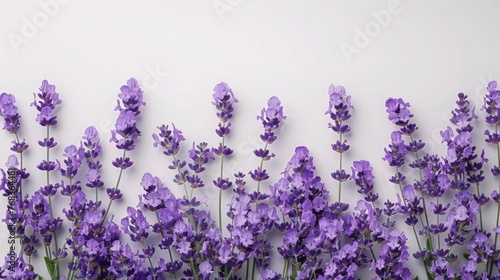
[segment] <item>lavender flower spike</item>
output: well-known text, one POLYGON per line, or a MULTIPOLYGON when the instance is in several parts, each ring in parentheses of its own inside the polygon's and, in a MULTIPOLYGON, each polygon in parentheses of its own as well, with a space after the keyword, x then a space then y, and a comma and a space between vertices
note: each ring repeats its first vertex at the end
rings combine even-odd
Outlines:
POLYGON ((337 152, 339 155, 339 160, 340 164, 339 169, 330 174, 333 179, 339 182, 338 201, 339 203, 341 200, 341 190, 342 182, 346 181, 351 176, 343 168, 342 163, 343 157, 343 153, 349 150, 350 147, 343 136, 350 131, 350 127, 343 123, 351 118, 350 110, 354 108, 351 103, 351 96, 347 95, 344 87, 339 85, 336 86, 332 84, 329 88, 329 107, 325 114, 329 115, 334 122, 334 124, 330 123, 328 124, 329 128, 339 135, 339 139, 331 146, 333 151, 337 152))
POLYGON ((31 106, 34 106, 39 112, 36 118, 36 120, 40 125, 44 126, 53 125, 57 124, 57 118, 53 112, 57 105, 61 104, 63 102, 59 99, 59 95, 55 92, 56 86, 49 84, 47 80, 44 80, 41 87, 39 88, 40 92, 36 96, 34 93, 34 102, 31 103, 31 106), (40 100, 36 100, 37 96, 40 100))
POLYGON ((135 142, 141 134, 139 129, 136 126, 136 119, 140 112, 140 107, 146 104, 142 101, 143 97, 143 91, 139 88, 137 80, 135 78, 131 78, 127 81, 127 85, 121 87, 121 92, 119 95, 120 99, 117 102, 118 104, 115 110, 121 111, 117 119, 115 125, 115 129, 111 131, 112 137, 110 138, 110 142, 114 142, 117 148, 123 150, 130 151, 135 148, 135 142))
POLYGON ((0 96, 0 115, 4 120, 4 124, 3 129, 7 130, 10 133, 17 133, 20 127, 20 116, 17 111, 18 108, 14 105, 16 100, 13 94, 3 93, 0 96))
POLYGON ((224 123, 229 121, 232 117, 232 113, 234 109, 233 107, 234 103, 237 103, 238 101, 235 97, 230 87, 225 82, 221 82, 215 86, 213 96, 214 100, 212 103, 218 110, 217 116, 219 117, 220 121, 224 123))
POLYGON ((257 116, 257 119, 262 121, 262 123, 266 132, 269 132, 273 130, 278 128, 281 122, 287 118, 283 113, 283 107, 278 97, 274 96, 269 99, 267 103, 268 107, 262 109, 260 116, 257 116))

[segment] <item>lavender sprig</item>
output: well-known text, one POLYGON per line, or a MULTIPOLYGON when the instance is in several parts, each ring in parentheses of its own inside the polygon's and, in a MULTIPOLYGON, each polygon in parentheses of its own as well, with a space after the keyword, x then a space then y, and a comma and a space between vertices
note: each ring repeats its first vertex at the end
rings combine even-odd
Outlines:
POLYGON ((107 208, 102 220, 101 225, 104 223, 111 207, 113 201, 119 199, 123 195, 119 189, 121 178, 124 170, 130 167, 133 163, 131 159, 125 155, 127 151, 132 151, 135 147, 135 143, 141 134, 139 129, 137 127, 137 118, 140 113, 140 107, 144 106, 146 102, 143 102, 143 92, 135 78, 131 78, 126 82, 128 83, 120 88, 121 93, 119 95, 115 109, 119 114, 115 124, 115 129, 111 130, 111 135, 110 142, 113 142, 118 149, 123 151, 122 156, 117 158, 112 162, 113 166, 120 169, 117 181, 114 188, 107 188, 107 193, 110 200, 107 208))
MULTIPOLYGON (((39 89, 41 91, 37 94, 34 94, 34 101, 30 104, 37 109, 39 113, 37 114, 36 121, 42 126, 46 127, 46 136, 42 141, 38 141, 39 146, 46 148, 46 159, 41 162, 37 167, 40 170, 46 172, 46 183, 45 188, 53 189, 57 190, 57 185, 50 185, 49 172, 54 171, 59 169, 59 163, 50 160, 50 149, 54 148, 57 144, 52 136, 50 138, 50 127, 57 125, 57 117, 54 113, 54 109, 63 102, 59 99, 59 95, 56 91, 56 86, 51 84, 45 79, 39 89)), ((59 277, 60 270, 59 269, 59 262, 54 262, 50 247, 51 245, 51 239, 46 238, 50 243, 45 245, 47 249, 46 256, 52 262, 55 267, 54 274, 50 276, 59 277)), ((50 219, 55 221, 54 216, 51 197, 52 195, 48 195, 49 213, 50 219)), ((57 234, 53 231, 55 250, 58 251, 57 234)), ((53 224, 57 225, 60 223, 56 222, 53 224)))
MULTIPOLYGON (((253 151, 255 156, 260 157, 260 165, 253 171, 249 172, 252 179, 257 182, 257 192, 250 195, 251 199, 256 202, 256 209, 262 209, 265 207, 269 208, 268 204, 260 205, 259 201, 266 199, 268 196, 261 193, 260 189, 261 183, 269 178, 267 171, 263 167, 264 162, 273 158, 275 154, 270 152, 268 148, 277 138, 275 132, 286 118, 283 112, 283 107, 278 97, 274 96, 267 101, 267 107, 263 108, 260 115, 256 119, 261 121, 264 129, 263 133, 259 135, 261 140, 265 143, 264 149, 256 149, 253 151)), ((257 260, 254 257, 251 278, 254 279, 256 263, 257 260)), ((263 232, 253 232, 253 238, 255 242, 263 232)), ((250 260, 247 264, 247 279, 248 277, 248 272, 250 264, 250 260)), ((260 243, 270 247, 261 240, 260 243)), ((262 266, 258 268, 263 269, 268 267, 262 266)), ((269 225, 272 227, 272 223, 269 225)))
POLYGON ((343 153, 349 150, 350 147, 343 135, 350 131, 350 127, 343 123, 351 118, 350 112, 353 108, 351 101, 351 96, 346 94, 345 87, 338 85, 336 86, 332 84, 329 88, 329 106, 327 111, 325 114, 329 115, 334 122, 334 124, 330 123, 328 124, 329 128, 339 135, 339 139, 331 146, 333 151, 337 152, 339 155, 339 169, 332 173, 331 175, 335 180, 339 182, 338 187, 338 202, 341 202, 341 187, 343 182, 349 179, 349 174, 343 168, 343 153))
POLYGON ((234 108, 234 104, 238 102, 229 86, 224 81, 215 86, 213 96, 214 101, 212 103, 216 108, 218 110, 217 115, 219 119, 218 127, 215 131, 217 135, 222 139, 217 148, 213 148, 213 153, 221 158, 220 171, 220 175, 217 179, 213 181, 214 185, 219 188, 219 227, 222 231, 222 191, 231 187, 232 183, 228 178, 223 178, 224 162, 224 158, 232 154, 233 150, 226 146, 225 143, 226 136, 229 135, 231 125, 230 121, 233 115, 234 108))
POLYGON ((268 146, 272 144, 278 138, 274 131, 279 128, 281 124, 287 117, 283 114, 283 107, 278 97, 273 96, 269 99, 267 103, 267 107, 262 109, 260 116, 257 116, 257 119, 262 121, 262 124, 264 128, 264 133, 260 134, 260 138, 265 144, 264 149, 257 149, 253 151, 255 155, 261 159, 259 167, 253 171, 249 173, 253 180, 257 182, 257 192, 260 193, 260 186, 262 181, 269 179, 269 176, 263 166, 264 161, 268 161, 276 155, 268 150, 268 146))
MULTIPOLYGON (((23 157, 23 152, 27 150, 29 146, 24 139, 20 142, 19 132, 21 125, 20 121, 21 117, 15 104, 16 100, 14 95, 6 93, 2 93, 0 96, 0 115, 4 121, 3 129, 7 131, 15 136, 11 150, 19 154, 20 166, 20 170, 24 172, 23 157)), ((22 192, 22 186, 21 184, 20 193, 20 197, 23 197, 22 192)), ((27 173, 22 177, 27 177, 30 175, 27 173)))
POLYGON ((183 170, 187 163, 183 161, 177 159, 177 155, 179 151, 181 142, 185 140, 185 138, 180 130, 176 128, 174 124, 172 124, 172 129, 169 129, 168 125, 162 125, 158 127, 159 131, 159 134, 153 134, 154 144, 153 142, 154 147, 163 147, 163 153, 167 156, 172 156, 173 160, 171 166, 170 164, 169 169, 176 170, 178 174, 175 177, 174 181, 176 184, 183 185, 186 196, 187 199, 189 196, 186 185, 186 175, 187 171, 183 170))
MULTIPOLYGON (((498 191, 494 191, 491 196, 497 205, 496 229, 500 224, 500 204, 496 194, 500 193, 500 135, 498 129, 499 124, 500 126, 500 110, 498 109, 500 105, 500 90, 497 89, 497 81, 492 81, 488 83, 487 89, 488 93, 484 99, 484 103, 481 109, 487 113, 485 120, 489 125, 494 125, 495 129, 493 132, 488 129, 485 130, 484 134, 486 137, 486 142, 496 145, 497 155, 497 161, 491 170, 492 174, 497 178, 499 183, 498 187, 498 191)), ((499 233, 495 232, 494 244, 493 247, 496 252, 497 247, 498 237, 499 233)), ((495 260, 493 259, 489 264, 489 275, 491 276, 495 260)))
POLYGON ((102 151, 100 143, 100 138, 98 132, 96 128, 91 126, 84 131, 84 135, 82 136, 82 140, 85 140, 81 144, 84 148, 84 155, 88 168, 88 170, 85 176, 87 182, 86 185, 87 187, 95 189, 95 201, 97 202, 99 197, 98 193, 99 189, 103 187, 104 183, 101 179, 100 173, 99 172, 102 167, 102 165, 99 160, 97 160, 102 151))
MULTIPOLYGON (((30 175, 24 167, 23 153, 27 150, 29 146, 24 139, 20 142, 19 133, 21 125, 20 121, 21 117, 15 104, 16 103, 16 99, 14 95, 6 93, 2 93, 0 96, 0 115, 4 121, 3 129, 12 134, 14 134, 15 138, 10 149, 12 151, 17 153, 19 158, 19 169, 17 166, 17 157, 13 156, 13 155, 9 157, 8 164, 9 168, 14 168, 17 178, 17 172, 21 180, 16 180, 16 187, 18 191, 14 196, 15 198, 15 208, 20 211, 16 211, 18 218, 16 223, 16 237, 19 238, 20 248, 19 256, 21 257, 24 246, 22 240, 24 236, 24 221, 25 209, 22 204, 24 198, 23 193, 23 186, 22 181, 27 179, 30 175)), ((4 189, 8 192, 8 187, 4 189)), ((5 173, 2 169, 1 173, 5 173)))

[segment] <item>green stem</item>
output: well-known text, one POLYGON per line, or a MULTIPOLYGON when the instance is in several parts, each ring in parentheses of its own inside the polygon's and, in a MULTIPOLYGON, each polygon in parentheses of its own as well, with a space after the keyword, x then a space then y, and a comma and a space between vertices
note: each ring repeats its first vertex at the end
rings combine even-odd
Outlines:
MULTIPOLYGON (((53 207, 52 202, 50 194, 48 198, 51 220, 55 219, 54 218, 53 211, 53 207)), ((53 232, 53 233, 55 248, 56 253, 58 250, 58 245, 57 236, 55 232, 53 232)), ((49 163, 50 159, 50 153, 49 151, 50 149, 47 145, 46 150, 46 158, 47 164, 49 163)), ((56 272, 56 276, 59 277, 60 273, 59 266, 59 262, 56 262, 55 265, 56 272)), ((46 181, 48 187, 50 184, 49 172, 47 169, 46 174, 46 181)), ((46 128, 46 137, 47 141, 48 141, 50 133, 49 132, 49 125, 47 125, 46 128)), ((52 255, 51 250, 49 245, 49 254, 51 254, 47 257, 52 261, 52 255)))
POLYGON ((285 262, 283 270, 283 275, 282 273, 283 279, 284 280, 286 280, 288 277, 288 272, 289 268, 288 270, 289 264, 289 259, 286 259, 285 262))
MULTIPOLYGON (((423 250, 421 248, 421 246, 414 224, 412 227, 415 238, 416 239, 419 250, 419 251, 423 250)), ((407 206, 406 201, 403 194, 402 187, 402 182, 399 182, 399 187, 401 194, 403 202, 404 205, 407 206)), ((396 176, 398 176, 398 182, 399 180, 399 169, 400 168, 396 167, 396 176)), ((422 220, 421 216, 420 219, 421 223, 423 223, 422 220)))
MULTIPOLYGON (((263 168, 264 158, 261 158, 261 160, 259 168, 259 172, 261 172, 263 168)), ((260 179, 257 184, 257 192, 260 192, 260 187, 261 183, 260 179)), ((268 143, 266 143, 264 149, 264 151, 266 151, 268 147, 268 143)))
MULTIPOLYGON (((221 233, 221 240, 223 237, 222 216, 222 188, 220 188, 219 193, 219 226, 221 233)), ((221 149, 221 158, 220 173, 220 177, 221 181, 223 177, 224 159, 224 155, 223 152, 225 145, 225 136, 222 136, 221 149)), ((225 122, 222 122, 222 126, 224 127, 225 126, 225 122)))
POLYGON ((250 279, 248 278, 249 272, 249 260, 246 264, 246 271, 245 276, 246 274, 245 279, 250 279))
POLYGON ((225 280, 229 280, 232 275, 233 270, 231 270, 226 277, 225 280))
MULTIPOLYGON (((423 205, 426 221, 426 226, 429 227, 429 221, 427 212, 426 205, 424 202, 423 205)), ((423 180, 422 169, 419 167, 418 166, 419 176, 419 182, 421 186, 423 182, 423 180)), ((414 152, 416 158, 417 164, 418 165, 420 161, 418 151, 416 152, 414 152)), ((409 135, 411 143, 412 142, 414 141, 414 140, 412 136, 413 135, 409 135)), ((423 196, 422 192, 420 195, 423 197, 423 196)))
MULTIPOLYGON (((172 253, 170 248, 168 249, 169 255, 171 262, 173 262, 173 258, 172 253)), ((174 275, 175 280, 177 280, 177 276, 175 272, 174 275)))
POLYGON ((198 277, 197 272, 195 268, 194 260, 191 257, 190 264, 191 262, 191 267, 193 274, 195 280, 198 280, 198 277))
MULTIPOLYGON (((441 233, 438 233, 437 238, 438 245, 438 249, 441 249, 440 234, 441 233)), ((441 224, 440 223, 440 216, 438 213, 437 218, 437 225, 441 224)), ((436 197, 436 205, 439 205, 439 197, 436 197)))
MULTIPOLYGON (((177 164, 177 170, 180 177, 183 178, 183 185, 185 192, 187 200, 188 198, 189 200, 189 197, 187 189, 185 182, 185 180, 184 176, 183 176, 179 166, 177 164)), ((178 161, 177 160, 175 154, 173 156, 174 162, 178 161)))
MULTIPOLYGON (((23 152, 21 152, 19 153, 20 161, 20 169, 23 170, 23 152)), ((19 190, 20 192, 21 200, 23 196, 22 193, 22 180, 20 180, 19 190)), ((15 136, 16 140, 19 145, 20 142, 19 137, 17 132, 16 131, 15 136)))
MULTIPOLYGON (((422 201, 424 209, 424 212, 427 223, 427 228, 429 227, 428 216, 427 217, 426 204, 425 199, 422 194, 422 201)), ((433 242, 430 234, 427 230, 425 233, 429 241, 431 250, 432 252, 434 247, 433 245, 433 242)), ((420 214, 420 219, 422 220, 421 216, 420 214)), ((422 225, 424 230, 425 227, 422 225)))
POLYGON ((219 191, 219 227, 221 231, 221 239, 222 237, 222 187, 219 191))
MULTIPOLYGON (((101 227, 102 227, 105 221, 111 207, 113 200, 110 200, 108 204, 107 208, 101 222, 101 227)), ((117 190, 119 186, 122 176, 124 168, 120 168, 119 176, 118 177, 114 190, 117 190)), ((122 161, 125 160, 126 154, 126 150, 124 150, 122 156, 122 161)))
POLYGON ((403 202, 404 206, 408 206, 406 204, 406 199, 405 201, 402 189, 402 182, 399 181, 400 176, 399 175, 399 167, 396 166, 396 173, 397 179, 399 183, 398 184, 403 202))
MULTIPOLYGON (((498 227, 498 225, 500 221, 500 204, 499 202, 497 208, 497 213, 496 224, 498 227)), ((496 247, 498 239, 498 235, 499 234, 495 233, 494 245, 493 247, 495 252, 497 247, 496 247)), ((493 259, 489 261, 490 263, 489 275, 491 276, 491 275, 493 268, 494 264, 493 259)), ((500 188, 500 184, 499 185, 499 190, 500 188)), ((500 181, 498 182, 500 183, 500 181)))
MULTIPOLYGON (((339 187, 338 194, 338 201, 340 204, 341 200, 341 192, 342 180, 339 180, 339 182, 338 189, 339 187)), ((339 155, 339 162, 340 162, 339 166, 339 170, 342 171, 343 157, 343 152, 340 152, 339 155)), ((342 142, 343 136, 341 132, 339 135, 339 142, 341 146, 342 144, 342 142)), ((342 122, 339 123, 342 125, 342 122)))
MULTIPOLYGON (((497 151, 497 166, 500 167, 500 144, 498 143, 496 143, 497 151)), ((497 207, 497 211, 496 226, 497 228, 499 226, 500 218, 500 202, 497 207)), ((496 251, 497 247, 498 235, 496 232, 495 235, 493 250, 496 251)), ((493 269, 493 264, 494 263, 493 259, 489 261, 490 263, 489 275, 490 277, 493 269)), ((495 134, 498 134, 498 125, 495 125, 495 134)), ((499 194, 500 192, 500 181, 499 179, 499 184, 498 189, 499 187, 499 194)))
POLYGON ((251 279, 255 279, 254 277, 255 273, 256 263, 255 258, 253 258, 252 273, 251 279))
MULTIPOLYGON (((482 205, 479 205, 479 209, 480 223, 480 227, 481 231, 483 230, 483 226, 482 211, 482 205)), ((480 183, 476 183, 477 195, 479 197, 480 197, 479 184, 480 183)))
POLYGON ((370 248, 370 252, 374 261, 377 262, 377 259, 371 246, 370 248))

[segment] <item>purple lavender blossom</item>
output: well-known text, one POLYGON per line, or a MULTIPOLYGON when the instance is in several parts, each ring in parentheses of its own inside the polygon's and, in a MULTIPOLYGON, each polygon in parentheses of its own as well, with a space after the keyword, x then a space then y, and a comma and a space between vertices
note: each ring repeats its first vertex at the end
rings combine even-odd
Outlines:
POLYGON ((81 144, 84 148, 84 155, 88 168, 89 168, 85 176, 87 182, 86 186, 90 188, 100 188, 104 186, 104 182, 101 180, 101 176, 99 171, 102 167, 101 163, 97 159, 101 153, 102 149, 100 144, 100 140, 97 129, 93 126, 89 126, 84 132, 84 136, 81 138, 84 140, 81 144))
POLYGON ((124 233, 130 236, 132 241, 137 242, 143 243, 146 238, 148 237, 149 233, 148 234, 149 224, 141 210, 137 210, 131 207, 127 207, 127 214, 129 215, 121 220, 122 230, 124 233))
POLYGON ((30 265, 26 262, 22 256, 16 256, 13 262, 9 262, 9 257, 5 255, 5 262, 4 266, 0 268, 0 278, 4 279, 19 280, 32 280, 39 279, 37 274, 30 269, 30 265), (12 263, 14 264, 12 267, 12 263))
POLYGON ((131 78, 126 82, 128 83, 120 88, 121 93, 117 96, 119 96, 115 110, 120 111, 132 111, 136 117, 140 114, 140 107, 147 105, 143 100, 143 92, 140 87, 137 80, 135 78, 131 78))
POLYGON ((378 199, 379 195, 373 192, 374 184, 373 186, 373 181, 375 178, 372 172, 373 168, 371 167, 370 162, 363 160, 358 161, 353 162, 351 178, 359 188, 358 193, 363 194, 366 201, 372 203, 378 199))
POLYGON ((20 126, 20 116, 17 110, 18 109, 15 105, 16 100, 13 94, 3 93, 0 96, 0 115, 4 120, 4 124, 3 129, 7 130, 10 133, 18 133, 20 126))
POLYGON ((257 116, 257 119, 262 121, 262 124, 264 128, 264 133, 260 135, 261 140, 268 144, 272 144, 277 138, 274 132, 274 130, 278 129, 281 124, 286 118, 283 112, 283 107, 278 97, 274 96, 267 101, 267 107, 262 109, 261 115, 257 116))
POLYGON ((156 128, 160 130, 159 134, 153 134, 152 136, 154 140, 154 147, 162 146, 164 149, 163 153, 168 156, 176 156, 180 148, 180 143, 185 140, 184 136, 183 136, 181 131, 176 128, 174 124, 172 124, 172 129, 169 129, 168 125, 162 125, 156 128))
POLYGON ((485 119, 487 123, 495 125, 500 125, 500 110, 497 108, 500 108, 500 90, 497 89, 497 81, 492 81, 488 83, 487 89, 489 94, 485 96, 484 100, 484 104, 481 109, 485 111, 488 115, 485 119))
POLYGON ((342 168, 343 157, 343 153, 349 150, 350 147, 343 135, 351 131, 351 128, 343 122, 349 120, 351 116, 350 111, 354 108, 351 104, 351 96, 346 94, 345 87, 331 84, 329 88, 329 106, 327 111, 325 114, 329 115, 334 122, 334 124, 330 123, 328 124, 329 128, 339 135, 339 139, 335 143, 331 145, 333 151, 338 152, 340 159, 340 164, 339 169, 330 174, 333 179, 339 182, 338 201, 341 202, 341 187, 343 182, 349 179, 350 175, 342 168))
POLYGON ((65 169, 61 169, 61 175, 68 178, 69 179, 71 179, 76 175, 82 164, 84 156, 84 151, 82 147, 77 148, 76 146, 72 145, 69 146, 65 148, 63 156, 65 157, 64 164, 65 162, 66 167, 65 169))
POLYGON ((392 231, 389 235, 387 242, 381 248, 377 261, 373 261, 372 267, 380 278, 385 279, 412 279, 410 270, 404 266, 409 258, 408 248, 406 244, 406 237, 404 233, 396 231, 392 231))
POLYGON ((351 96, 347 95, 344 87, 339 85, 336 86, 332 84, 329 88, 328 95, 329 93, 329 105, 328 109, 325 114, 328 114, 332 120, 336 122, 335 126, 330 124, 329 127, 333 130, 338 133, 342 132, 343 133, 347 132, 351 129, 346 125, 342 126, 341 123, 351 118, 350 111, 353 107, 351 103, 351 96))
POLYGON ((126 151, 130 151, 134 149, 137 138, 141 135, 140 130, 136 127, 137 118, 140 113, 140 107, 146 105, 142 100, 143 96, 143 92, 139 87, 136 78, 132 78, 127 81, 127 85, 121 86, 121 94, 119 94, 120 99, 117 101, 118 105, 115 109, 120 112, 115 124, 115 129, 111 131, 111 135, 110 142, 115 143, 116 147, 126 151))
POLYGON ((31 103, 31 106, 34 106, 39 112, 36 118, 36 120, 40 125, 45 126, 55 125, 57 122, 57 118, 54 114, 53 110, 54 111, 57 105, 61 104, 63 102, 59 99, 59 95, 55 92, 56 86, 49 84, 47 80, 44 80, 41 87, 39 88, 40 92, 36 96, 34 93, 34 102, 31 103), (36 100, 37 96, 40 100, 36 100))
POLYGON ((212 150, 208 148, 207 149, 208 145, 205 141, 195 146, 195 144, 193 141, 193 147, 189 152, 189 156, 193 163, 189 163, 188 166, 195 174, 191 175, 186 174, 186 181, 190 184, 191 188, 201 188, 205 186, 203 181, 198 174, 202 173, 206 169, 205 165, 214 160, 214 158, 212 150))
POLYGON ((402 133, 398 131, 391 132, 391 143, 389 146, 389 150, 384 147, 385 155, 382 159, 388 162, 389 166, 398 167, 404 166, 405 157, 408 153, 405 144, 402 138, 402 133))
MULTIPOLYGON (((277 228, 285 233, 282 243, 278 250, 285 260, 297 267, 298 278, 307 275, 312 275, 319 266, 321 251, 327 243, 321 237, 319 228, 319 221, 321 221, 325 211, 331 210, 327 208, 326 200, 329 192, 325 189, 320 177, 314 175, 315 167, 313 163, 313 158, 309 156, 309 150, 302 146, 295 149, 295 153, 285 168, 284 175, 278 182, 270 187, 271 191, 271 198, 277 207, 288 219, 281 222, 281 224, 277 224, 277 228)), ((333 219, 340 219, 340 213, 336 213, 338 216, 331 215, 333 219)))
MULTIPOLYGON (((218 110, 217 115, 220 121, 216 130, 215 130, 218 136, 224 139, 225 136, 229 135, 231 125, 230 121, 233 115, 234 108, 234 104, 238 102, 233 93, 231 89, 226 83, 222 82, 215 86, 213 96, 214 101, 212 103, 216 108, 218 110)), ((221 156, 226 156, 231 155, 233 151, 221 142, 219 147, 213 149, 214 154, 221 156)))
POLYGON ((386 108, 386 112, 389 113, 388 118, 390 121, 399 126, 406 126, 410 120, 413 116, 408 108, 411 107, 409 103, 405 102, 400 98, 389 98, 385 104, 386 108))
MULTIPOLYGON (((232 113, 234 110, 233 105, 239 101, 235 98, 231 89, 225 82, 221 82, 214 87, 213 92, 214 90, 213 97, 214 101, 211 103, 216 107, 218 111, 217 115, 222 123, 228 122, 232 117, 232 113)), ((222 125, 216 133, 221 137, 225 135, 229 134, 229 126, 222 125)))

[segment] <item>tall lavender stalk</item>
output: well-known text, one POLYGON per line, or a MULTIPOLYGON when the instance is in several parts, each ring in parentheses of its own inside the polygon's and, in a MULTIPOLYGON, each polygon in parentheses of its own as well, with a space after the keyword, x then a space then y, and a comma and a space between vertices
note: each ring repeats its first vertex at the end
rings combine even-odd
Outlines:
POLYGON ((232 186, 232 183, 229 178, 223 178, 224 174, 224 158, 232 154, 233 150, 226 146, 225 143, 226 136, 229 135, 231 125, 230 121, 233 115, 234 108, 234 104, 238 102, 229 86, 226 83, 222 82, 215 86, 213 96, 214 101, 211 103, 216 107, 219 120, 218 127, 215 131, 216 133, 221 139, 218 147, 212 150, 214 154, 220 157, 220 175, 217 179, 213 181, 214 185, 219 189, 219 226, 222 232, 222 192, 232 186))
MULTIPOLYGON (((267 107, 263 108, 257 119, 261 121, 264 129, 263 133, 259 135, 261 140, 265 143, 264 149, 256 149, 253 151, 255 156, 261 159, 258 167, 249 173, 252 179, 257 182, 257 192, 250 195, 251 200, 256 202, 256 209, 259 209, 259 203, 259 201, 267 198, 268 196, 260 191, 261 182, 262 182, 270 178, 267 172, 263 167, 264 162, 269 160, 275 156, 275 154, 270 152, 268 148, 277 138, 275 132, 286 118, 283 112, 283 107, 278 97, 274 96, 267 101, 267 107)), ((256 259, 254 257, 251 278, 254 279, 256 263, 256 259)), ((247 277, 248 279, 249 262, 247 264, 247 277)), ((264 209, 268 205, 263 205, 260 209, 264 209)), ((258 230, 257 233, 262 234, 262 230, 258 230)), ((255 240, 259 236, 254 236, 255 240)))
POLYGON ((120 112, 116 121, 114 130, 111 130, 111 135, 110 142, 114 143, 117 148, 123 151, 122 156, 115 159, 111 164, 120 170, 116 184, 114 188, 107 188, 107 193, 110 200, 108 206, 102 219, 101 225, 104 223, 111 207, 113 201, 122 197, 123 195, 119 189, 119 187, 122 176, 124 170, 132 166, 133 162, 127 155, 127 151, 132 151, 135 147, 136 142, 141 133, 137 126, 137 119, 140 113, 140 108, 145 105, 143 98, 143 92, 139 86, 138 82, 135 78, 131 78, 126 82, 128 83, 120 88, 121 93, 117 96, 119 96, 115 110, 120 112))
MULTIPOLYGON (((2 93, 0 96, 0 117, 2 117, 4 121, 3 129, 9 133, 14 135, 15 137, 10 150, 17 153, 19 158, 19 167, 15 164, 17 161, 17 157, 13 160, 12 156, 8 159, 9 164, 10 172, 16 173, 16 182, 15 185, 16 189, 15 200, 16 204, 15 208, 21 210, 17 212, 18 218, 16 222, 16 230, 17 237, 21 246, 19 255, 17 256, 21 257, 23 252, 23 244, 22 239, 25 233, 24 228, 24 214, 25 207, 22 207, 23 195, 23 190, 22 181, 28 178, 30 174, 25 170, 23 162, 23 153, 27 150, 29 146, 24 139, 20 142, 19 133, 21 125, 20 121, 21 117, 15 104, 16 100, 14 95, 6 93, 2 93), (18 175, 20 180, 17 180, 18 175)), ((11 195, 8 191, 8 188, 5 188, 6 194, 11 195)))
POLYGON ((325 114, 329 115, 332 120, 333 120, 334 124, 330 123, 328 124, 329 128, 339 135, 339 139, 331 146, 333 151, 337 152, 339 155, 339 169, 332 173, 331 175, 338 183, 338 202, 341 202, 341 187, 343 182, 349 179, 349 175, 343 167, 343 153, 349 150, 350 147, 343 135, 350 131, 350 127, 343 123, 351 118, 350 110, 354 108, 351 104, 351 96, 346 94, 345 87, 338 85, 336 86, 332 84, 329 88, 329 107, 325 114))
MULTIPOLYGON (((51 185, 50 182, 49 173, 59 169, 59 163, 50 160, 50 149, 54 148, 57 144, 52 136, 50 138, 50 127, 57 125, 57 117, 54 113, 55 108, 62 103, 54 85, 50 84, 45 79, 39 89, 40 92, 34 96, 34 101, 30 104, 38 110, 36 121, 42 126, 46 128, 46 136, 42 141, 38 141, 39 146, 46 148, 46 159, 36 166, 38 169, 46 172, 46 182, 45 189, 52 189, 46 192, 48 199, 50 218, 54 221, 54 217, 52 201, 51 197, 54 195, 58 185, 51 185)), ((46 256, 55 268, 54 273, 50 276, 59 277, 59 263, 53 260, 50 243, 50 238, 48 244, 46 242, 46 256)), ((52 230, 54 242, 55 251, 58 251, 58 244, 56 230, 52 230)))
MULTIPOLYGON (((497 205, 496 228, 500 225, 500 201, 498 197, 500 193, 500 136, 498 128, 500 124, 500 90, 497 89, 497 81, 491 81, 487 87, 489 94, 485 95, 484 104, 481 109, 486 111, 487 115, 485 119, 486 123, 494 126, 494 131, 487 129, 484 133, 486 136, 486 142, 496 145, 497 159, 497 163, 493 167, 491 171, 494 176, 498 179, 498 191, 494 191, 491 196, 497 205)), ((498 237, 499 233, 495 231, 493 250, 497 250, 498 237)), ((489 275, 491 275, 495 260, 490 261, 489 275)))

